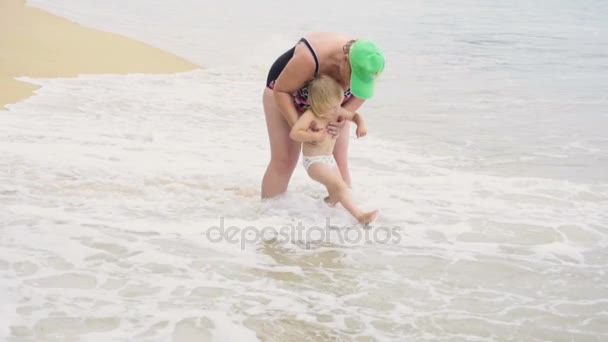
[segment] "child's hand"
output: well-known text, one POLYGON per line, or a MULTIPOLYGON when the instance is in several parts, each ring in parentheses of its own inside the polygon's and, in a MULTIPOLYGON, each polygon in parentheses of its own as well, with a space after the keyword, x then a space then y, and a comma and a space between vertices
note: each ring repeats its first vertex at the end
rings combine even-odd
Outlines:
POLYGON ((367 135, 367 128, 363 125, 359 126, 358 126, 356 130, 356 134, 358 138, 363 137, 367 135))

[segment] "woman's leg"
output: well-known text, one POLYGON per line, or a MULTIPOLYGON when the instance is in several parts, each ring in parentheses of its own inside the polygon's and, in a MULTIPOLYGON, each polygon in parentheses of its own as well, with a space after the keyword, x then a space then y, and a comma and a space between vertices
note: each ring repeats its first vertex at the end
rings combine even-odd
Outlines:
POLYGON ((350 129, 350 122, 347 121, 342 129, 339 134, 335 145, 333 154, 340 172, 342 178, 348 187, 352 186, 351 185, 351 179, 348 164, 348 152, 350 129))
MULTIPOLYGON (((334 157, 338 166, 343 179, 346 184, 351 188, 351 178, 348 163, 348 153, 350 130, 350 123, 348 120, 338 136, 334 150, 334 157)), ((354 112, 358 111, 365 102, 366 101, 355 97, 351 97, 347 102, 343 104, 343 108, 354 112)))
POLYGON ((261 196, 263 199, 273 197, 285 192, 300 155, 301 147, 301 143, 292 140, 289 136, 290 128, 287 122, 283 117, 278 107, 275 102, 272 90, 265 88, 263 96, 263 103, 270 144, 271 158, 262 181, 262 185, 261 196))

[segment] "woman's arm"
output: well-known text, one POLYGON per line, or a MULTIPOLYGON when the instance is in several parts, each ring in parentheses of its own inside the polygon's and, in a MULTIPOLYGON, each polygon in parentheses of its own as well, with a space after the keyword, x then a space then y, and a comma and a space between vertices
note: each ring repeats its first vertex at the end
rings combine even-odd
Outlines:
POLYGON ((358 111, 361 106, 365 103, 365 100, 358 98, 353 95, 353 97, 342 106, 343 108, 348 110, 352 112, 354 112, 358 111))
MULTIPOLYGON (((338 136, 345 123, 345 121, 338 118, 338 122, 330 122, 327 127, 327 133, 331 136, 335 138, 338 136)), ((341 107, 351 112, 355 112, 364 104, 365 100, 358 98, 354 96, 341 107)))
POLYGON ((293 103, 293 99, 291 94, 283 91, 278 91, 275 87, 273 95, 274 94, 275 101, 278 107, 280 112, 291 128, 295 124, 298 119, 298 113, 293 103))
POLYGON ((307 82, 314 77, 315 63, 312 56, 306 53, 307 51, 300 52, 300 46, 297 46, 292 57, 283 70, 277 79, 274 86, 274 97, 279 110, 290 126, 293 126, 298 119, 298 113, 294 104, 292 95, 291 94, 301 88, 307 82))

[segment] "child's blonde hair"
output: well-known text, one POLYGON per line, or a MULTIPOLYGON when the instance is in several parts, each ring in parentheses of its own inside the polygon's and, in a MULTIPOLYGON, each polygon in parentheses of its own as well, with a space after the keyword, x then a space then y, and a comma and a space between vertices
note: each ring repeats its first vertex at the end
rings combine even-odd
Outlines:
POLYGON ((309 97, 312 112, 317 117, 322 117, 324 112, 333 107, 340 105, 344 97, 344 91, 340 85, 332 78, 326 75, 320 75, 311 82, 308 87, 309 97))

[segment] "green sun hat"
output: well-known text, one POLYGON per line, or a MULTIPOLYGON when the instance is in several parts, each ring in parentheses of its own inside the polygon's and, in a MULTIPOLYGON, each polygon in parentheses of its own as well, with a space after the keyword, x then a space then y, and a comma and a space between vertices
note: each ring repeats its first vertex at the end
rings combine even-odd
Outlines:
POLYGON ((361 99, 369 99, 373 97, 377 77, 383 72, 385 64, 384 55, 380 48, 374 43, 368 40, 358 40, 350 47, 349 58, 351 69, 351 90, 352 94, 361 99))

